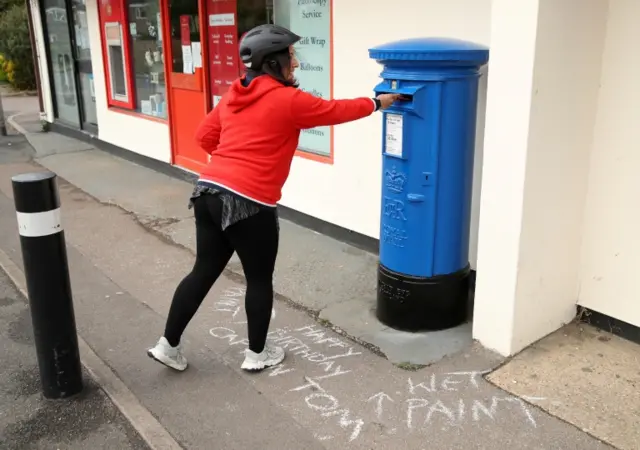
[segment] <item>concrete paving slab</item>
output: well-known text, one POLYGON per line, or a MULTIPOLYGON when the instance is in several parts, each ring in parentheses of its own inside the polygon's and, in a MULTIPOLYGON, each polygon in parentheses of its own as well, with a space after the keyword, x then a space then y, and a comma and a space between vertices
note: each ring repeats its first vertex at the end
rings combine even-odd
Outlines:
POLYGON ((4 450, 44 449, 71 450, 148 450, 147 446, 90 377, 84 376, 85 388, 82 394, 71 399, 59 400, 46 400, 42 396, 28 305, 6 276, 0 269, 0 338, 2 342, 0 349, 0 433, 0 447, 4 450))
POLYGON ((35 153, 23 135, 15 133, 11 133, 6 137, 0 137, 0 160, 8 164, 12 164, 29 162, 35 153))
POLYGON ((322 320, 326 320, 359 340, 372 345, 378 349, 393 363, 404 364, 430 365, 448 355, 453 355, 470 347, 473 341, 472 336, 471 323, 466 323, 460 326, 441 331, 433 332, 412 333, 395 330, 384 325, 375 316, 375 309, 376 299, 369 297, 329 305, 321 311, 318 317, 322 320))
POLYGON ((3 95, 2 97, 3 107, 6 119, 17 114, 31 114, 39 112, 39 106, 37 97, 33 96, 7 96, 3 95))
POLYGON ((38 108, 37 99, 30 97, 11 98, 15 110, 6 115, 7 124, 10 131, 24 136, 32 147, 34 153, 43 156, 50 154, 57 153, 80 151, 90 148, 87 144, 58 134, 50 134, 44 131, 46 123, 42 122, 38 108))
POLYGON ((27 135, 30 143, 35 150, 38 157, 45 157, 48 155, 64 153, 65 154, 79 152, 92 149, 90 144, 56 133, 42 132, 37 133, 30 133, 27 135))
POLYGON ((387 356, 392 363, 406 363, 422 365, 429 365, 449 355, 454 355, 471 346, 473 342, 472 337, 472 323, 467 323, 457 327, 437 332, 423 333, 410 333, 387 329, 376 333, 371 339, 387 356))
POLYGON ((536 397, 554 398, 552 402, 531 401, 539 407, 622 450, 638 450, 640 441, 640 352, 637 345, 606 332, 587 325, 571 324, 536 343, 515 357, 507 364, 489 375, 489 380, 507 391, 516 395, 525 392, 536 397))
POLYGON ((21 134, 27 135, 36 134, 44 134, 49 127, 49 124, 42 121, 40 113, 36 111, 32 112, 24 112, 8 117, 7 122, 12 128, 21 134))
MULTIPOLYGON (((140 357, 146 344, 158 338, 174 287, 193 264, 193 256, 184 248, 171 244, 162 236, 152 234, 121 209, 99 203, 71 186, 61 185, 66 238, 78 251, 70 251, 80 332, 186 448, 198 448, 204 442, 222 442, 220 448, 253 448, 245 424, 256 422, 257 435, 269 440, 263 448, 390 449, 402 448, 465 449, 508 448, 539 449, 604 449, 609 447, 482 380, 482 374, 499 364, 502 358, 476 347, 415 372, 403 370, 323 326, 307 313, 277 301, 270 337, 287 348, 289 354, 284 366, 254 376, 239 372, 240 352, 246 343, 242 303, 244 288, 236 274, 225 276, 217 283, 187 331, 185 342, 191 366, 184 374, 174 374, 140 357)), ((19 259, 16 245, 9 242, 14 219, 7 211, 10 201, 0 199, 0 246, 19 259)))
POLYGON ((133 213, 143 222, 153 227, 182 218, 191 218, 192 214, 187 208, 189 195, 193 188, 190 184, 140 166, 94 148, 90 145, 55 133, 47 133, 50 139, 71 140, 77 142, 78 148, 85 150, 77 153, 63 153, 53 150, 50 156, 41 157, 42 153, 37 148, 38 162, 76 186, 89 187, 84 191, 105 203, 118 205, 127 211, 133 213))

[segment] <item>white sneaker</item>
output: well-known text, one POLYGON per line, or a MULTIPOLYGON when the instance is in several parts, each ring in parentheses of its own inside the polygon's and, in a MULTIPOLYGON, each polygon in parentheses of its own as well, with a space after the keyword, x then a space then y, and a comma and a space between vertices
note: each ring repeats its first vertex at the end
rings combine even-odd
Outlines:
POLYGON ((258 354, 248 349, 245 350, 245 358, 241 366, 242 370, 253 371, 259 371, 279 364, 285 359, 285 351, 280 347, 267 344, 262 352, 258 354))
POLYGON ((165 337, 161 337, 155 347, 151 348, 147 351, 148 356, 157 361, 169 367, 179 371, 184 371, 187 367, 187 361, 182 352, 181 346, 173 347, 171 346, 165 337))

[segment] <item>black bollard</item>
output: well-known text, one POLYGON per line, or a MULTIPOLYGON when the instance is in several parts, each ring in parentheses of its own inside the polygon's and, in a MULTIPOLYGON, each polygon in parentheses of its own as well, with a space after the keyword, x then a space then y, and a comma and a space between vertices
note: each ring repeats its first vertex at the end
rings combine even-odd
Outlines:
POLYGON ((23 261, 43 394, 46 398, 53 399, 65 398, 80 393, 83 389, 82 372, 81 368, 64 233, 60 219, 60 205, 55 174, 50 172, 39 172, 17 175, 12 178, 13 193, 18 222, 23 261))

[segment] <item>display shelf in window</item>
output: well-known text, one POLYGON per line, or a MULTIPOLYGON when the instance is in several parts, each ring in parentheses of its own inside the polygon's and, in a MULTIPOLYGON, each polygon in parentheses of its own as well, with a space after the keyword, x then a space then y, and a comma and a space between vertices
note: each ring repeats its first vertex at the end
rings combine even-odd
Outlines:
POLYGON ((134 106, 135 111, 145 115, 166 119, 167 117, 166 103, 165 58, 162 35, 162 19, 159 0, 152 0, 142 3, 137 0, 123 0, 129 19, 130 41, 132 68, 132 78, 135 99, 134 106))

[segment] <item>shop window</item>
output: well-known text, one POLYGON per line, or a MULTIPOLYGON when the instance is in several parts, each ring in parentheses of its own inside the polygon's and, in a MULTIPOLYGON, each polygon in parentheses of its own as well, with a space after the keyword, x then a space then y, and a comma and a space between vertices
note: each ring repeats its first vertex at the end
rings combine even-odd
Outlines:
MULTIPOLYGON (((212 106, 216 105, 238 74, 245 70, 239 59, 237 46, 243 35, 255 26, 265 23, 274 23, 290 29, 302 37, 295 49, 301 66, 296 73, 301 89, 328 100, 332 97, 331 28, 332 0, 217 0, 212 2, 208 1, 210 64, 209 68, 212 98, 212 106)), ((331 157, 332 140, 330 127, 321 127, 309 130, 303 130, 300 137, 299 150, 305 153, 319 156, 324 160, 331 157)), ((182 62, 176 58, 174 51, 174 64, 179 65, 173 69, 180 72, 182 62)), ((179 24, 172 24, 174 29, 179 29, 179 24)))
POLYGON ((144 115, 166 118, 165 81, 164 58, 160 9, 160 0, 142 2, 134 0, 99 0, 99 8, 105 59, 105 68, 109 105, 135 111, 144 115))
MULTIPOLYGON (((291 30, 302 37, 296 47, 296 52, 300 65, 296 72, 296 77, 300 84, 301 89, 314 95, 327 99, 332 98, 331 66, 332 62, 331 53, 332 43, 331 26, 332 0, 305 1, 293 0, 273 0, 273 6, 274 22, 291 30)), ((311 130, 303 130, 300 136, 299 150, 305 152, 326 157, 331 157, 331 127, 319 127, 311 130)))
POLYGON ((166 90, 164 66, 164 57, 160 5, 159 0, 141 3, 135 0, 124 0, 128 11, 133 84, 135 95, 135 110, 143 114, 157 117, 166 118, 166 90))
POLYGON ((198 10, 198 4, 195 2, 182 4, 178 7, 172 7, 169 19, 172 32, 173 33, 171 37, 173 54, 172 65, 172 71, 176 73, 193 74, 196 68, 202 68, 200 40, 200 28, 198 10))

